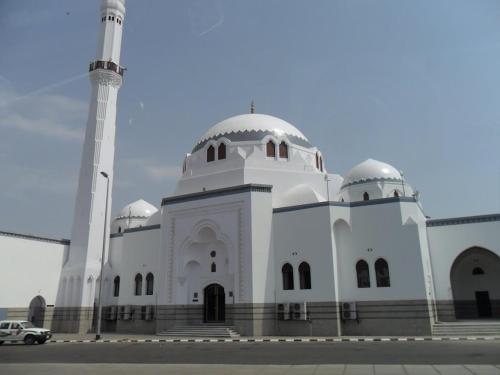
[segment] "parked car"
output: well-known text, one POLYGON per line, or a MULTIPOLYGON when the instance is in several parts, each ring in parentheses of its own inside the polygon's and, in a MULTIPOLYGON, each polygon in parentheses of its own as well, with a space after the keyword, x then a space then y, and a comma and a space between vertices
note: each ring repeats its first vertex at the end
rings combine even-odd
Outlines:
POLYGON ((35 327, 31 322, 19 320, 4 320, 0 322, 0 345, 7 341, 24 341, 25 344, 31 345, 36 342, 42 344, 52 337, 50 330, 42 328, 35 327))

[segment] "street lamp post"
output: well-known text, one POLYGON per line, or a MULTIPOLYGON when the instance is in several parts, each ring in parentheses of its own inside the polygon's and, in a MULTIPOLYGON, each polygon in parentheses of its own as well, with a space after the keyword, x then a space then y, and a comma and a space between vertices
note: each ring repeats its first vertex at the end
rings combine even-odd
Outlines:
POLYGON ((103 240, 101 260, 100 279, 99 285, 98 300, 98 314, 97 321, 96 340, 99 340, 101 337, 101 329, 102 307, 102 301, 103 277, 103 273, 105 254, 106 245, 107 227, 107 213, 108 209, 109 187, 109 175, 105 172, 101 171, 100 174, 106 179, 107 183, 106 193, 105 208, 105 217, 103 235, 103 240))

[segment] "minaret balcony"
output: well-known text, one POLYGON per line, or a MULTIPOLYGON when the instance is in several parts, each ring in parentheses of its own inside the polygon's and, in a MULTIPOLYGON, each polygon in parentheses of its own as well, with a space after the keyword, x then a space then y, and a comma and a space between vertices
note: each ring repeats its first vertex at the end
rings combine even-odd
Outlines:
POLYGON ((111 61, 96 60, 96 61, 90 63, 89 68, 89 72, 91 72, 97 69, 100 69, 109 70, 119 74, 121 76, 123 76, 125 68, 120 66, 117 64, 111 61))

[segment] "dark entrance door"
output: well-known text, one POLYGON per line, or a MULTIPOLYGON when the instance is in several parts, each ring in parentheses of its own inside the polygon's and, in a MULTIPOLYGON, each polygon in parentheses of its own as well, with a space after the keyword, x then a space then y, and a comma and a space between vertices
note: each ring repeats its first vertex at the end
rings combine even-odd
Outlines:
POLYGON ((30 301, 29 309, 29 313, 28 320, 33 323, 34 327, 43 327, 46 306, 45 299, 41 296, 37 296, 30 301))
POLYGON ((491 304, 488 291, 476 291, 475 293, 478 316, 482 318, 488 317, 492 317, 491 304))
POLYGON ((225 321, 225 294, 224 289, 221 285, 217 284, 211 284, 205 288, 204 293, 204 322, 221 322, 225 321))

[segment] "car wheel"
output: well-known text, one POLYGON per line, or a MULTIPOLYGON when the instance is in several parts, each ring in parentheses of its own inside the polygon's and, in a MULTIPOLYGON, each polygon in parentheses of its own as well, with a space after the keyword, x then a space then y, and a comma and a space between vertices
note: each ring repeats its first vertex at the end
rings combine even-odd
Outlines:
POLYGON ((38 344, 44 344, 46 342, 46 338, 41 338, 37 339, 38 344))
POLYGON ((32 335, 27 335, 24 339, 24 343, 28 345, 33 345, 35 342, 36 341, 34 336, 32 335))
POLYGON ((2 345, 4 342, 5 341, 0 341, 0 345, 2 345))

